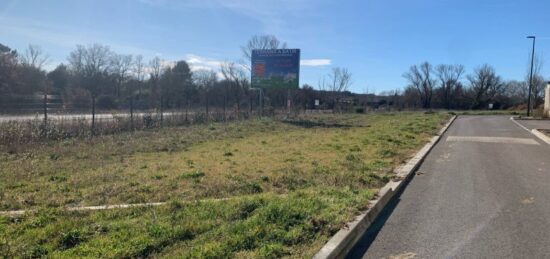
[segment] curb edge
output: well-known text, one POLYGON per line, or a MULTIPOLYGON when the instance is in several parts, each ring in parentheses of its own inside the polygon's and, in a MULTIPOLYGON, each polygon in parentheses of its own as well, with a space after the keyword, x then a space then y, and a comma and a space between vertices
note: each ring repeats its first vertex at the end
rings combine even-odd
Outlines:
POLYGON ((517 121, 518 118, 514 116, 513 116, 509 118, 511 119, 510 120, 514 122, 514 123, 522 128, 535 136, 544 142, 550 145, 550 137, 547 136, 538 129, 534 129, 530 130, 526 127, 521 124, 517 121))
POLYGON ((532 129, 530 132, 544 142, 550 145, 550 137, 543 133, 538 129, 532 129))
POLYGON ((396 173, 398 181, 391 181, 380 189, 375 200, 369 202, 369 209, 363 212, 352 221, 347 223, 345 228, 341 229, 334 235, 328 241, 313 257, 315 259, 324 259, 341 258, 345 257, 374 221, 380 213, 392 199, 404 186, 421 164, 432 149, 439 141, 443 135, 458 116, 454 114, 436 136, 432 137, 426 145, 416 153, 414 157, 405 164, 397 169, 396 173))

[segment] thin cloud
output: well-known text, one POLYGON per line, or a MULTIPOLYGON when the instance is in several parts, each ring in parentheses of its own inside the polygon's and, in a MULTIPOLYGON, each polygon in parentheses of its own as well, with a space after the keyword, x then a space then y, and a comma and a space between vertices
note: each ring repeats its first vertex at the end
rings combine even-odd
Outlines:
POLYGON ((193 54, 189 54, 185 55, 185 61, 189 64, 192 71, 201 70, 218 70, 221 65, 224 61, 216 60, 212 59, 193 54))
POLYGON ((276 4, 271 4, 267 9, 264 1, 250 0, 188 0, 184 1, 170 0, 140 0, 140 3, 156 7, 185 9, 187 10, 192 8, 197 9, 224 9, 250 18, 260 23, 265 33, 276 34, 282 33, 284 28, 293 26, 287 22, 288 17, 302 17, 305 15, 310 15, 306 11, 311 9, 316 2, 312 0, 281 0, 276 4))
POLYGON ((324 66, 331 65, 331 60, 329 59, 304 59, 300 60, 300 65, 303 66, 324 66))

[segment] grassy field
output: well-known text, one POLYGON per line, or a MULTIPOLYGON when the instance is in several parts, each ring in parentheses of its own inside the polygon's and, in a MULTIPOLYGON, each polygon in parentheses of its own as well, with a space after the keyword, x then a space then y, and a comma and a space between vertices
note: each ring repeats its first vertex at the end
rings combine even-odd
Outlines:
POLYGON ((95 257, 138 257, 157 256, 180 257, 304 257, 311 256, 346 222, 363 209, 379 188, 393 177, 393 169, 410 157, 451 117, 445 113, 388 113, 373 115, 316 115, 285 121, 258 119, 228 123, 169 128, 85 139, 71 139, 19 147, 17 151, 0 146, 0 210, 37 209, 36 213, 15 217, 0 217, 0 256, 35 257, 45 255, 56 257, 90 256, 95 257), (166 206, 87 212, 66 212, 62 207, 168 201, 166 206))

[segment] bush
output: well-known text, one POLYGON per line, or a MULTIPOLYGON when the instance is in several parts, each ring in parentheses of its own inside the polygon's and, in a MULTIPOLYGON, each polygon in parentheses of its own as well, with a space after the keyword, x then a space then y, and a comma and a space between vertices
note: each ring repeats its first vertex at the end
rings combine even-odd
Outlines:
POLYGON ((68 249, 73 247, 84 241, 82 233, 78 230, 75 229, 65 233, 62 233, 61 238, 59 241, 59 247, 62 249, 68 249))
POLYGON ((76 88, 68 90, 67 89, 66 95, 66 99, 63 101, 68 103, 70 107, 80 109, 87 109, 91 107, 91 98, 89 93, 86 89, 82 88, 76 88))
POLYGON ((103 96, 99 96, 96 101, 96 107, 99 109, 116 109, 118 105, 114 97, 106 95, 101 95, 103 96))
POLYGON ((357 107, 355 110, 356 113, 364 113, 365 111, 364 107, 357 107))

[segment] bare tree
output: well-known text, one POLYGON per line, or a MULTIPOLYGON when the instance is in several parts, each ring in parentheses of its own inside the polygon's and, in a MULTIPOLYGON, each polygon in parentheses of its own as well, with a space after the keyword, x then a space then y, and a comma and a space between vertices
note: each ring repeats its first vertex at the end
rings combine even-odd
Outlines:
POLYGON ((49 56, 43 53, 42 49, 40 46, 36 45, 29 45, 27 49, 25 50, 25 54, 21 57, 21 61, 23 65, 39 69, 48 62, 49 58, 49 56))
POLYGON ((339 93, 343 92, 348 91, 352 83, 351 78, 352 74, 349 72, 347 68, 336 67, 332 69, 332 73, 330 74, 329 75, 330 82, 329 86, 329 90, 333 92, 339 93))
POLYGON ((209 120, 209 97, 210 93, 214 87, 217 82, 217 73, 211 70, 198 70, 193 73, 193 79, 194 83, 198 86, 199 90, 203 93, 205 104, 206 119, 209 120))
POLYGON ((249 71, 251 70, 250 66, 250 62, 253 50, 258 49, 282 49, 287 48, 286 42, 282 42, 273 35, 255 35, 251 38, 250 38, 245 46, 241 46, 241 48, 244 60, 239 62, 244 67, 249 71))
POLYGON ((496 75, 494 68, 486 64, 474 70, 473 74, 467 76, 467 78, 470 83, 470 87, 472 102, 471 108, 480 108, 488 102, 493 101, 496 96, 504 93, 504 85, 500 77, 496 75))
POLYGON ((25 94, 29 94, 34 93, 38 90, 42 90, 44 97, 44 105, 46 105, 48 88, 47 80, 45 71, 42 70, 42 66, 48 62, 48 56, 44 54, 41 48, 36 45, 29 45, 22 56, 19 56, 21 66, 18 66, 16 70, 18 79, 17 88, 18 88, 17 92, 25 94))
POLYGON ((112 54, 108 46, 97 44, 87 46, 79 45, 78 44, 75 50, 71 53, 68 59, 69 67, 73 73, 75 73, 80 79, 81 86, 88 90, 92 96, 97 96, 100 92, 100 86, 110 68, 110 62, 112 54))
POLYGON ((116 94, 118 98, 120 98, 121 90, 123 84, 127 79, 132 68, 133 60, 133 55, 126 55, 114 54, 111 59, 111 67, 112 71, 116 78, 116 94))
POLYGON ((440 82, 440 86, 443 94, 442 99, 443 106, 447 109, 450 109, 454 100, 457 96, 453 95, 457 92, 457 88, 461 86, 461 78, 464 73, 464 67, 461 65, 446 65, 442 64, 437 66, 435 70, 436 75, 440 82))
POLYGON ((150 79, 155 80, 159 80, 161 75, 162 75, 163 67, 162 65, 163 61, 158 57, 156 57, 149 61, 150 79))
POLYGON ((107 46, 99 44, 94 44, 86 47, 82 45, 77 45, 76 49, 70 55, 68 59, 71 71, 76 74, 81 86, 90 92, 92 100, 92 134, 94 133, 95 117, 95 102, 96 98, 101 92, 101 86, 106 80, 106 76, 110 68, 109 66, 112 54, 111 49, 107 46))
POLYGON ((411 66, 408 72, 403 75, 409 82, 411 86, 417 90, 421 98, 422 106, 426 109, 430 109, 434 90, 435 80, 432 76, 433 69, 431 63, 425 62, 417 66, 417 65, 411 66))
POLYGON ((133 69, 132 69, 137 81, 138 85, 138 98, 141 96, 142 92, 142 84, 144 79, 145 73, 145 65, 143 62, 143 56, 141 55, 137 55, 134 59, 133 65, 133 69))
POLYGON ((160 90, 161 85, 160 82, 163 71, 162 60, 158 57, 154 57, 153 59, 149 61, 149 65, 148 69, 150 74, 149 78, 149 82, 151 85, 152 89, 152 93, 156 98, 154 99, 158 99, 159 103, 161 122, 163 117, 162 111, 163 107, 163 94, 161 88, 160 90))
POLYGON ((512 106, 519 105, 525 103, 527 95, 526 87, 524 82, 516 81, 517 80, 513 80, 505 82, 503 87, 504 89, 504 95, 508 97, 509 99, 509 105, 512 106))
MULTIPOLYGON (((535 108, 543 102, 543 98, 545 86, 545 82, 544 78, 541 73, 541 71, 544 65, 544 60, 539 54, 535 53, 533 63, 532 91, 532 104, 535 108)), ((525 81, 525 90, 528 94, 529 81, 530 75, 530 58, 529 60, 529 64, 528 68, 526 72, 525 81)), ((526 93, 526 97, 529 95, 526 93)))
POLYGON ((240 112, 240 106, 242 101, 244 97, 248 94, 249 84, 248 78, 246 72, 243 67, 238 65, 233 62, 225 62, 221 64, 221 72, 224 78, 230 83, 231 91, 235 100, 237 107, 237 117, 240 112))
POLYGON ((343 93, 349 90, 352 83, 352 76, 351 72, 349 72, 347 68, 334 67, 328 75, 328 81, 324 76, 319 80, 318 85, 319 90, 324 91, 332 96, 335 108, 341 98, 343 93))
POLYGON ((85 47, 81 45, 77 45, 76 49, 72 51, 67 59, 69 63, 69 67, 72 72, 76 75, 82 75, 84 72, 84 58, 86 50, 86 48, 85 47))

